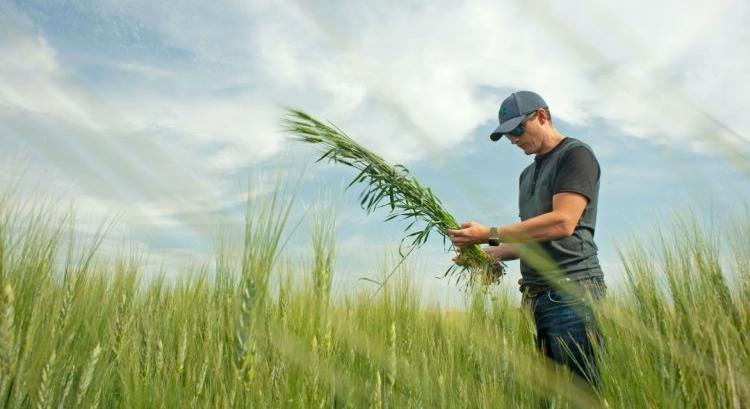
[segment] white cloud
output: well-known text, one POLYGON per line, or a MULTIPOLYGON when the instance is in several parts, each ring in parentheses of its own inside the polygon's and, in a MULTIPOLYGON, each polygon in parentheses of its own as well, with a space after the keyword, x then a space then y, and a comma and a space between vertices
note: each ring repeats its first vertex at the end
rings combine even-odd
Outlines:
MULTIPOLYGON (((491 119, 506 91, 476 93, 481 86, 505 90, 528 88, 538 90, 549 101, 555 116, 573 124, 589 124, 592 118, 602 118, 637 136, 669 142, 683 140, 716 127, 695 111, 696 106, 745 135, 750 129, 744 110, 748 96, 722 95, 729 85, 747 80, 746 4, 731 1, 685 5, 667 1, 648 4, 649 13, 634 13, 645 6, 637 1, 569 8, 566 3, 554 1, 520 4, 507 2, 479 1, 394 7, 386 3, 340 5, 337 9, 303 3, 235 3, 210 6, 190 1, 175 8, 139 2, 80 3, 78 7, 99 18, 129 22, 140 31, 158 33, 156 49, 178 49, 193 57, 180 66, 169 68, 168 53, 164 64, 138 60, 138 54, 114 64, 144 79, 98 91, 98 102, 83 97, 87 84, 71 85, 44 37, 26 24, 6 27, 2 94, 7 104, 37 112, 49 112, 90 125, 139 130, 167 129, 195 144, 221 142, 229 146, 209 162, 223 170, 272 155, 280 149, 282 138, 278 125, 279 105, 298 106, 335 121, 375 150, 395 161, 419 160, 463 142, 478 124, 491 119), (715 109, 702 102, 719 97, 727 108, 715 109), (102 113, 101 98, 115 115, 102 113), (239 87, 239 91, 227 95, 225 90, 239 87)), ((6 20, 20 14, 5 7, 6 20)))
MULTIPOLYGON (((569 9, 561 2, 536 2, 526 6, 490 1, 425 5, 401 9, 385 3, 373 4, 367 9, 349 5, 333 11, 311 7, 300 7, 308 33, 300 33, 299 14, 284 11, 257 25, 262 37, 272 40, 261 55, 261 64, 269 68, 270 78, 286 90, 287 85, 302 95, 329 94, 327 99, 313 98, 312 110, 336 121, 389 159, 405 161, 425 158, 435 150, 448 149, 463 141, 476 125, 492 117, 503 94, 477 96, 476 89, 485 85, 505 89, 529 88, 539 90, 550 102, 555 116, 574 124, 589 124, 594 117, 618 125, 626 133, 664 143, 685 142, 717 128, 703 114, 730 124, 740 133, 748 133, 746 114, 742 121, 734 121, 701 101, 736 83, 747 81, 747 46, 739 41, 748 31, 744 23, 748 7, 738 2, 687 5, 670 2, 649 3, 647 17, 633 11, 646 7, 639 1, 569 9), (718 69, 733 75, 721 78, 709 78, 718 69), (280 28, 294 25, 295 29, 286 31, 280 28)), ((721 99, 735 111, 747 105, 746 96, 734 95, 721 99)))
POLYGON ((280 106, 295 106, 334 122, 366 145, 394 162, 429 160, 436 152, 449 151, 467 140, 477 127, 494 120, 499 102, 511 90, 526 88, 539 91, 552 106, 553 116, 573 125, 591 126, 599 120, 635 137, 701 150, 715 144, 728 150, 747 150, 747 140, 730 134, 750 135, 750 94, 740 91, 750 72, 749 3, 729 0, 707 3, 677 1, 588 3, 571 8, 567 1, 510 2, 510 0, 436 3, 350 2, 335 5, 303 2, 253 1, 157 3, 141 1, 80 1, 64 16, 50 17, 75 20, 78 12, 97 23, 103 45, 90 46, 86 28, 61 35, 20 5, 0 4, 0 138, 24 138, 24 143, 0 141, 0 146, 23 147, 31 152, 32 166, 48 169, 52 178, 74 188, 91 214, 123 208, 132 213, 131 222, 167 229, 185 225, 212 225, 212 215, 243 200, 231 172, 273 157, 287 148, 279 128, 280 106), (104 53, 108 45, 128 52, 104 53))
POLYGON ((74 121, 88 127, 96 127, 97 122, 82 95, 74 88, 63 84, 64 68, 59 65, 55 50, 51 48, 43 35, 35 30, 29 21, 6 5, 0 5, 0 69, 0 110, 19 109, 52 116, 67 121, 74 121))

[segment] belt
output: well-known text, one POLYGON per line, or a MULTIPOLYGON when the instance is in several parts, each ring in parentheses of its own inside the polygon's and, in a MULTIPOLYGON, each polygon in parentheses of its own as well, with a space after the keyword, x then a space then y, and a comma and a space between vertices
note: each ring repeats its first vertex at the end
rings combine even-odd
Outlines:
POLYGON ((529 283, 522 286, 521 291, 525 297, 530 298, 534 298, 540 295, 546 291, 549 287, 547 286, 529 283))
MULTIPOLYGON (((545 285, 530 283, 523 283, 520 290, 525 297, 530 298, 534 298, 540 295, 550 288, 550 285, 545 285)), ((582 289, 588 290, 590 291, 591 284, 595 283, 594 279, 595 280, 600 280, 596 278, 587 278, 580 280, 573 280, 569 277, 565 277, 560 280, 561 283, 576 283, 582 287, 582 289)), ((603 286, 603 281, 602 284, 598 284, 603 286)))

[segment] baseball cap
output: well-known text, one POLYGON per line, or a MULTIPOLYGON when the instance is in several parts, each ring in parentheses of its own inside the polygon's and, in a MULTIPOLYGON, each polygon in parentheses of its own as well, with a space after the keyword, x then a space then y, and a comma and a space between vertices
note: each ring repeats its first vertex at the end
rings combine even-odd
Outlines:
POLYGON ((498 114, 499 120, 499 125, 492 133, 489 138, 493 141, 497 141, 505 134, 516 128, 521 122, 526 115, 540 108, 547 108, 547 105, 540 95, 531 91, 519 91, 512 94, 503 101, 498 114))

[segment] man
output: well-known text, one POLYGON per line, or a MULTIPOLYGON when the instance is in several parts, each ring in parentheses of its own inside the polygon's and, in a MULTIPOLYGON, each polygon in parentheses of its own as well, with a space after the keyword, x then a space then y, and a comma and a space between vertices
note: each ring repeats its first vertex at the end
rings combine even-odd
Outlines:
POLYGON ((532 310, 537 330, 537 345, 549 358, 566 365, 576 374, 595 386, 600 384, 591 339, 600 340, 596 323, 592 314, 590 301, 603 297, 606 289, 598 259, 594 237, 599 188, 600 168, 591 148, 579 140, 562 135, 553 125, 549 108, 540 95, 529 91, 521 91, 512 94, 502 102, 499 113, 499 125, 489 137, 494 142, 504 136, 528 155, 535 155, 534 160, 521 174, 519 188, 520 223, 497 227, 487 227, 475 222, 462 223, 461 229, 447 231, 457 250, 467 245, 488 243, 490 247, 483 249, 492 257, 499 260, 520 260, 522 277, 519 282, 524 304, 532 310))

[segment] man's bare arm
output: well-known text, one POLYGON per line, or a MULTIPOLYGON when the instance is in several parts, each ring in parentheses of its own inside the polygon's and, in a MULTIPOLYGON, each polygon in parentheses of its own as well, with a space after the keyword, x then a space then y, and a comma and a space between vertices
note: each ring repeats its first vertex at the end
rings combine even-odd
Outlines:
POLYGON ((515 224, 504 226, 498 229, 498 233, 510 241, 522 241, 539 242, 560 239, 572 235, 582 215, 588 200, 580 194, 564 192, 553 195, 553 212, 546 213, 515 224))
POLYGON ((499 246, 495 247, 486 247, 482 249, 491 257, 496 260, 500 260, 505 261, 515 260, 519 258, 517 246, 516 244, 504 243, 499 246))
MULTIPOLYGON (((553 195, 553 211, 513 224, 497 228, 502 241, 507 242, 540 242, 560 239, 572 235, 578 222, 584 211, 587 203, 587 198, 577 193, 564 192, 553 195)), ((488 242, 489 228, 475 222, 463 223, 460 230, 447 230, 454 245, 459 248, 472 244, 480 244, 488 242)))

